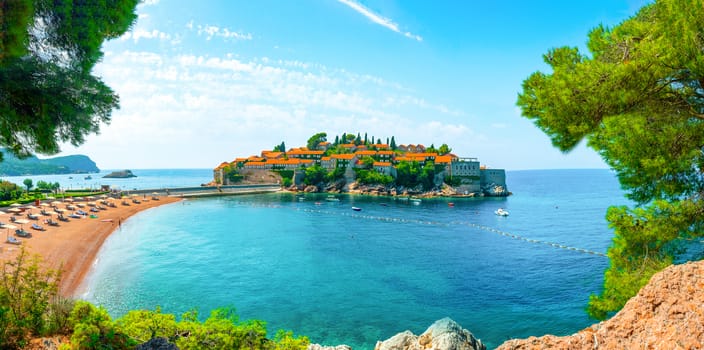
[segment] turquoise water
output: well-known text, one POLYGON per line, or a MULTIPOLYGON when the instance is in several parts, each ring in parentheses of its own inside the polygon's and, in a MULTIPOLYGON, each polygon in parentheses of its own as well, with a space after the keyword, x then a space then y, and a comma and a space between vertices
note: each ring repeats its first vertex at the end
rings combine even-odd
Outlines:
POLYGON ((108 185, 115 189, 127 190, 142 189, 157 189, 179 187, 185 187, 200 186, 201 184, 210 182, 213 178, 213 173, 212 169, 131 169, 132 173, 138 177, 122 179, 108 178, 102 178, 102 177, 116 170, 103 170, 98 173, 88 174, 37 175, 29 176, 8 176, 0 177, 1 180, 5 180, 23 186, 23 181, 28 178, 36 185, 38 181, 44 181, 50 183, 59 183, 62 189, 98 189, 103 185, 108 185), (91 179, 84 179, 90 174, 91 179))
POLYGON ((506 176, 513 197, 455 200, 452 208, 446 199, 425 200, 419 205, 391 199, 360 196, 340 196, 341 202, 327 202, 324 195, 307 195, 301 200, 291 194, 277 194, 195 199, 151 209, 129 219, 105 243, 87 283, 86 298, 106 307, 113 316, 123 315, 128 309, 162 307, 163 311, 178 313, 197 307, 203 315, 220 306, 235 306, 242 319, 265 319, 269 330, 288 329, 323 344, 348 344, 357 349, 373 349, 376 341, 408 329, 418 334, 441 317, 451 317, 493 348, 508 338, 547 334, 568 335, 594 322, 586 317, 584 309, 590 293, 599 293, 607 258, 509 237, 489 229, 545 242, 604 252, 612 236, 603 216, 609 204, 627 204, 613 174, 607 170, 548 170, 544 171, 511 171, 506 176), (498 217, 492 212, 501 206, 511 212, 510 217, 498 217), (351 211, 352 206, 362 207, 362 212, 351 211))

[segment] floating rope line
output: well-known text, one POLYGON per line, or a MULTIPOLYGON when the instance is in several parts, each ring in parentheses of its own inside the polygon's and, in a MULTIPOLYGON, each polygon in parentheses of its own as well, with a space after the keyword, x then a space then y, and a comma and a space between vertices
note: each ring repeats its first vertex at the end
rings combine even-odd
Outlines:
POLYGON ((454 225, 468 226, 488 232, 497 234, 506 237, 530 243, 550 246, 555 248, 593 255, 597 256, 606 257, 606 254, 586 249, 564 245, 552 242, 533 239, 503 231, 490 227, 468 222, 459 221, 445 222, 424 220, 412 219, 403 219, 399 218, 378 216, 343 213, 331 211, 319 210, 300 208, 295 208, 302 212, 332 215, 339 215, 348 217, 389 222, 411 223, 413 224, 448 227, 454 225))

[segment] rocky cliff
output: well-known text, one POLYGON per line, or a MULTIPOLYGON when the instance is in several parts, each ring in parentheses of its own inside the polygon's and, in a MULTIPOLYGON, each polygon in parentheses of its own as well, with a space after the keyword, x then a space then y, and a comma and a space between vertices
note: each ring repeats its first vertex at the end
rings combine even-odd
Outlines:
POLYGON ((571 336, 559 337, 549 335, 519 340, 509 340, 497 348, 503 350, 548 349, 704 349, 704 261, 671 266, 653 276, 650 281, 636 296, 629 300, 622 310, 609 320, 591 326, 571 336))

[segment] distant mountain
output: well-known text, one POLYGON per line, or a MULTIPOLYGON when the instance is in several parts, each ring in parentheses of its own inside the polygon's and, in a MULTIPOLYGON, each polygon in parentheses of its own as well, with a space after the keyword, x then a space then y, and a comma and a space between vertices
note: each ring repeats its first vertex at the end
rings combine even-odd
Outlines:
POLYGON ((96 173, 100 171, 95 162, 85 155, 74 155, 42 159, 32 156, 21 160, 16 157, 10 152, 0 149, 3 154, 3 160, 0 164, 0 176, 42 175, 55 174, 90 173, 96 173))

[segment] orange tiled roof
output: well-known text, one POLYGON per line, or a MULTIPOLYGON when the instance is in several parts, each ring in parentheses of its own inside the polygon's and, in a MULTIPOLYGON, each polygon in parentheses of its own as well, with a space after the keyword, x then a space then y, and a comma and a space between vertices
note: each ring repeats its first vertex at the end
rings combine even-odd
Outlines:
POLYGON ((389 166, 393 165, 389 162, 375 162, 374 161, 373 166, 387 167, 391 167, 389 166))
POLYGON ((353 143, 349 143, 351 144, 341 144, 340 146, 344 148, 354 148, 357 146, 353 143))
POLYGON ((262 157, 267 158, 277 158, 282 156, 283 154, 283 152, 266 151, 262 151, 261 153, 262 157))
POLYGON ((263 162, 249 162, 244 164, 245 167, 251 166, 280 165, 291 165, 308 164, 313 163, 313 160, 299 159, 293 158, 291 159, 268 159, 263 162))
POLYGON ((451 163, 452 159, 452 157, 448 155, 444 155, 442 156, 438 156, 435 158, 435 162, 436 164, 440 164, 451 163))
POLYGON ((260 162, 265 160, 264 158, 255 156, 251 156, 247 158, 248 163, 249 162, 260 162))
POLYGON ((305 149, 307 150, 296 150, 290 151, 289 150, 288 155, 320 155, 324 154, 324 151, 312 151, 305 149))
POLYGON ((395 153, 392 151, 378 151, 377 154, 380 155, 392 155, 395 153))
POLYGON ((363 150, 355 152, 356 155, 376 155, 377 153, 377 151, 369 150, 363 150))
POLYGON ((350 160, 354 158, 355 156, 355 154, 351 154, 351 153, 349 154, 335 154, 331 155, 331 158, 336 159, 343 159, 350 160))
POLYGON ((227 162, 223 162, 215 168, 214 169, 214 170, 218 170, 230 165, 231 164, 227 162))
POLYGON ((373 144, 370 146, 380 149, 387 149, 391 147, 387 144, 373 144))
POLYGON ((247 161, 247 158, 241 158, 240 157, 236 158, 233 162, 234 163, 244 162, 247 161))
POLYGON ((327 161, 331 160, 331 157, 327 156, 323 157, 322 156, 321 161, 327 161))

